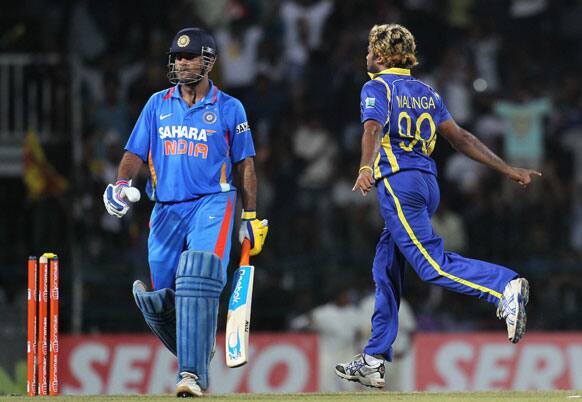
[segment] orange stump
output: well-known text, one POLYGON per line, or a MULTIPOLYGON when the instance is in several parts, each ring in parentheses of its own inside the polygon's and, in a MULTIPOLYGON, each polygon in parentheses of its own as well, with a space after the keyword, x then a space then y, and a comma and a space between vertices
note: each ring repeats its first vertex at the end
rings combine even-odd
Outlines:
POLYGON ((59 395, 58 361, 59 345, 59 263, 57 255, 52 253, 44 253, 38 260, 33 256, 29 257, 27 269, 28 273, 28 283, 27 302, 28 306, 27 325, 27 395, 34 396, 59 395))
POLYGON ((49 395, 58 395, 59 391, 58 372, 59 334, 58 328, 59 316, 59 262, 58 257, 54 256, 50 261, 50 338, 49 361, 49 395))
POLYGON ((38 395, 48 395, 48 338, 48 298, 49 294, 48 274, 48 259, 46 255, 42 255, 39 260, 38 310, 38 360, 38 395))
POLYGON ((27 370, 28 374, 27 381, 27 396, 35 396, 37 392, 37 372, 36 368, 37 364, 37 337, 37 311, 36 307, 37 299, 37 280, 38 266, 36 257, 31 256, 28 260, 28 279, 27 302, 28 307, 27 328, 27 370))

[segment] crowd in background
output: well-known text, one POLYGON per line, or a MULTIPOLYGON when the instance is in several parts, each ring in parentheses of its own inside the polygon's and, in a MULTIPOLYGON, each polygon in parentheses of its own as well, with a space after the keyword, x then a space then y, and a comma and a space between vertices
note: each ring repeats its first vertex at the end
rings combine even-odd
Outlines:
MULTIPOLYGON (((133 279, 148 277, 146 247, 151 202, 142 199, 122 221, 107 214, 100 199, 105 186, 116 178, 116 168, 134 123, 150 94, 170 86, 166 78, 167 51, 173 34, 185 26, 202 26, 214 32, 218 45, 218 60, 210 77, 221 89, 241 99, 246 109, 255 140, 259 186, 258 212, 270 221, 270 233, 263 253, 254 262, 256 269, 253 330, 282 331, 319 305, 331 303, 341 316, 372 291, 371 265, 374 247, 383 225, 374 198, 350 191, 357 174, 360 152, 359 91, 366 80, 365 59, 368 32, 374 24, 401 23, 415 34, 420 65, 412 73, 439 91, 454 118, 510 163, 543 171, 543 176, 526 190, 460 154, 441 139, 433 155, 439 168, 441 205, 434 219, 435 230, 444 238, 447 250, 507 265, 529 277, 532 287, 530 330, 581 329, 582 247, 582 62, 582 4, 574 0, 398 0, 284 0, 79 1, 54 1, 7 5, 0 18, 0 52, 53 52, 78 62, 76 69, 62 72, 65 83, 74 72, 81 79, 83 118, 83 166, 72 166, 69 143, 47 150, 49 159, 65 177, 78 168, 82 180, 62 196, 30 201, 21 181, 3 182, 0 264, 0 309, 24 308, 24 263, 27 255, 49 246, 66 256, 73 244, 82 248, 84 289, 84 331, 112 331, 147 330, 129 294, 133 279), (341 304, 333 302, 340 294, 346 297, 341 304)), ((504 325, 496 320, 493 307, 422 284, 409 269, 405 294, 416 317, 417 330, 503 330, 504 325)), ((143 190, 148 173, 145 169, 136 184, 143 190)), ((72 292, 70 279, 63 279, 65 297, 72 292)), ((235 245, 231 261, 237 261, 235 245)))

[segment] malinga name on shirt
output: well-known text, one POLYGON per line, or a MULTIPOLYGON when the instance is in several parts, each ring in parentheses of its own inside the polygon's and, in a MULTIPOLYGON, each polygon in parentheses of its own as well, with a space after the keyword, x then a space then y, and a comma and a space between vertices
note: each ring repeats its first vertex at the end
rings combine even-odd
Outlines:
POLYGON ((425 109, 436 108, 435 103, 433 98, 429 96, 416 97, 408 96, 397 96, 396 97, 399 108, 420 109, 425 109))
POLYGON ((207 135, 211 134, 216 132, 216 130, 199 129, 195 127, 183 126, 177 126, 173 125, 171 126, 165 126, 159 127, 159 131, 160 139, 171 138, 184 138, 207 142, 207 135))

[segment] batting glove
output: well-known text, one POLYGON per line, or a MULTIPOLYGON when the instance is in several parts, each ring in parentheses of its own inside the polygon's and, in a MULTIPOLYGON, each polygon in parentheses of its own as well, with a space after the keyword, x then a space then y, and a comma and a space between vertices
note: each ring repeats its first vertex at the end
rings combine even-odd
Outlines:
POLYGON ((242 210, 242 220, 239 232, 239 242, 242 243, 245 238, 249 239, 251 249, 249 254, 252 256, 259 254, 262 250, 268 231, 268 220, 265 219, 260 221, 256 217, 256 211, 248 211, 242 210))
POLYGON ((126 214, 130 207, 129 203, 139 201, 140 197, 139 189, 131 186, 131 181, 123 180, 118 180, 115 185, 109 184, 106 189, 103 195, 103 199, 107 212, 111 215, 120 218, 126 214))

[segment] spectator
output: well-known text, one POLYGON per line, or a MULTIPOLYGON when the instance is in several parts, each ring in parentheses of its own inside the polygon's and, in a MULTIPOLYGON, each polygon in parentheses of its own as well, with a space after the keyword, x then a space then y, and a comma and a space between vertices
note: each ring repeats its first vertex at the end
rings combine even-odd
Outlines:
POLYGON ((441 197, 440 205, 432 220, 434 230, 443 238, 446 249, 457 253, 464 254, 467 249, 467 235, 462 218, 459 214, 449 208, 446 196, 441 197))
POLYGON ((333 369, 335 362, 351 358, 357 351, 355 342, 356 342, 361 316, 355 306, 351 302, 351 288, 338 288, 334 286, 332 290, 333 296, 328 303, 318 307, 307 313, 294 319, 291 323, 291 328, 295 330, 309 329, 318 333, 320 344, 319 365, 320 391, 327 392, 344 391, 354 389, 353 384, 347 384, 343 382, 334 374, 333 369))
POLYGON ((263 34, 261 27, 250 24, 250 18, 247 16, 233 20, 224 28, 217 31, 216 38, 219 49, 221 49, 221 56, 219 60, 221 75, 221 83, 227 91, 242 101, 246 102, 245 95, 252 86, 258 71, 259 51, 259 45, 263 34))
POLYGON ((545 139, 544 118, 551 112, 551 103, 548 97, 534 98, 528 90, 524 88, 520 88, 517 92, 515 101, 499 101, 494 104, 495 111, 506 123, 506 133, 504 141, 504 154, 509 163, 522 165, 529 168, 536 169, 541 167, 544 157, 544 137, 545 139))
POLYGON ((281 7, 281 17, 284 25, 285 37, 285 50, 288 67, 288 80, 293 83, 302 78, 303 70, 309 59, 309 55, 310 51, 319 49, 321 42, 324 26, 327 19, 333 10, 333 2, 330 0, 286 0, 281 7))
POLYGON ((119 91, 119 81, 116 75, 110 73, 105 75, 104 80, 104 99, 96 105, 94 112, 92 114, 92 125, 94 129, 111 137, 115 137, 118 142, 122 143, 128 139, 130 131, 130 126, 127 107, 125 102, 121 99, 119 91))

